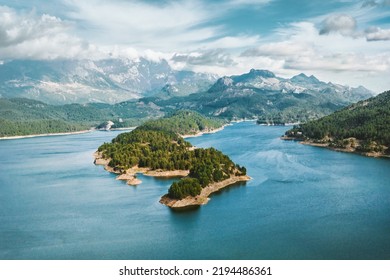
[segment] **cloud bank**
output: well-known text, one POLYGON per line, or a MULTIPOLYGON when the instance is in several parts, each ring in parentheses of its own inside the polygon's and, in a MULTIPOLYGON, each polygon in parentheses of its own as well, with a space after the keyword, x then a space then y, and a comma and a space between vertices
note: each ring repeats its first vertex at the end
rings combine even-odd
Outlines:
POLYGON ((56 17, 45 14, 41 15, 37 15, 33 12, 27 13, 18 13, 14 10, 0 5, 0 59, 15 59, 19 58, 23 59, 27 58, 40 59, 73 58, 88 56, 93 49, 93 46, 75 36, 71 35, 72 29, 72 25, 56 17))
MULTIPOLYGON (((318 11, 314 17, 305 17, 308 11, 302 11, 302 15, 291 14, 286 3, 285 11, 280 13, 280 1, 270 0, 239 0, 217 1, 195 0, 134 1, 116 0, 109 1, 99 0, 76 1, 72 0, 53 0, 61 3, 62 10, 55 15, 51 15, 54 5, 49 11, 39 13, 36 9, 17 9, 0 5, 0 61, 16 59, 89 59, 122 58, 137 59, 142 56, 154 61, 166 59, 173 68, 205 72, 211 72, 221 75, 241 74, 252 68, 268 69, 282 76, 289 76, 304 72, 316 75, 324 79, 343 81, 355 85, 364 80, 366 86, 375 90, 388 89, 390 85, 387 78, 390 73, 390 67, 388 42, 390 38, 389 6, 390 0, 357 2, 343 1, 344 9, 339 8, 318 11), (261 28, 273 21, 272 28, 261 28), (277 13, 282 17, 274 18, 277 13)), ((314 0, 312 7, 316 8, 320 1, 314 0)))

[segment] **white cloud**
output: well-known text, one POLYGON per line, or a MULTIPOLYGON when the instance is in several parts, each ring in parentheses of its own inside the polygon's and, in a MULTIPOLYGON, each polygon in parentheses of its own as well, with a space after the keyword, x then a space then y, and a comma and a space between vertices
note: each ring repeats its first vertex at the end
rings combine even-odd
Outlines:
POLYGON ((43 59, 66 58, 72 58, 79 57, 84 55, 88 56, 93 52, 95 47, 80 39, 70 34, 72 30, 71 24, 56 17, 44 14, 39 16, 34 13, 19 13, 9 7, 0 6, 0 59, 11 59, 22 58, 43 59))
POLYGON ((351 16, 344 14, 339 14, 335 15, 331 15, 324 20, 321 24, 321 28, 319 32, 320 35, 326 35, 332 33, 339 33, 345 36, 354 36, 355 33, 357 28, 357 23, 355 19, 351 16))
POLYGON ((172 56, 171 60, 176 63, 184 63, 187 65, 198 65, 217 66, 226 67, 231 66, 235 64, 229 53, 224 52, 222 49, 214 49, 212 50, 192 52, 187 54, 176 53, 172 56))
POLYGON ((377 90, 390 87, 388 80, 390 65, 388 42, 389 38, 389 29, 375 27, 364 30, 374 19, 388 17, 389 11, 383 8, 385 1, 377 2, 379 8, 368 6, 361 8, 362 1, 349 10, 338 10, 339 14, 325 15, 279 27, 272 35, 239 33, 227 29, 221 22, 236 9, 260 8, 268 4, 271 0, 232 0, 216 2, 201 0, 164 1, 160 3, 136 0, 132 1, 120 0, 105 1, 101 0, 78 1, 74 0, 62 0, 67 6, 61 14, 66 20, 48 15, 39 15, 35 12, 26 13, 0 6, 0 61, 18 58, 44 59, 65 58, 88 58, 125 57, 137 60, 140 56, 156 61, 166 58, 175 69, 186 69, 203 72, 213 72, 222 75, 241 74, 251 68, 269 69, 280 75, 289 75, 305 72, 323 77, 332 77, 336 80, 343 78, 347 84, 351 81, 364 82, 367 87, 377 90), (368 79, 362 78, 364 72, 368 79), (362 29, 359 31, 357 21, 362 29))
POLYGON ((281 28, 275 32, 271 42, 267 42, 260 44, 255 48, 246 49, 238 59, 252 66, 258 58, 268 59, 268 69, 285 76, 302 72, 309 74, 314 74, 320 77, 331 77, 329 80, 345 84, 360 85, 361 83, 369 88, 379 92, 384 90, 390 88, 390 85, 387 78, 390 74, 390 52, 386 42, 378 42, 374 44, 367 42, 364 36, 356 37, 345 36, 337 32, 330 33, 326 36, 320 35, 314 23, 308 22, 300 22, 292 24, 286 28, 281 28), (364 74, 360 73, 366 73, 366 78, 363 80, 364 74))
POLYGON ((136 48, 151 48, 163 51, 173 51, 188 47, 198 42, 212 38, 218 35, 220 30, 220 26, 206 26, 204 25, 209 19, 214 18, 223 11, 211 9, 200 1, 173 1, 158 5, 150 3, 137 1, 123 1, 119 0, 109 1, 92 0, 88 1, 82 1, 66 0, 72 11, 68 13, 68 17, 75 21, 79 21, 88 27, 84 36, 101 44, 108 42, 115 42, 119 44, 126 44, 136 48))
POLYGON ((301 55, 314 55, 314 51, 311 45, 304 42, 301 44, 296 44, 295 42, 284 41, 280 42, 275 42, 263 44, 259 47, 245 50, 240 56, 247 57, 260 56, 283 57, 301 55))
POLYGON ((378 27, 371 27, 367 29, 366 30, 366 37, 367 41, 383 41, 390 40, 390 29, 382 29, 378 27))
POLYGON ((256 35, 252 36, 244 35, 239 35, 235 36, 227 36, 205 42, 199 43, 200 48, 209 49, 214 49, 218 48, 225 49, 238 49, 256 45, 260 42, 260 36, 256 35))
POLYGON ((389 62, 386 58, 386 55, 369 56, 360 54, 353 53, 349 54, 339 53, 340 54, 324 55, 318 55, 315 59, 315 63, 313 63, 313 57, 305 56, 300 57, 297 59, 293 57, 286 59, 284 67, 288 69, 305 70, 312 70, 331 71, 335 72, 346 71, 373 72, 371 71, 385 71, 389 69, 389 62))

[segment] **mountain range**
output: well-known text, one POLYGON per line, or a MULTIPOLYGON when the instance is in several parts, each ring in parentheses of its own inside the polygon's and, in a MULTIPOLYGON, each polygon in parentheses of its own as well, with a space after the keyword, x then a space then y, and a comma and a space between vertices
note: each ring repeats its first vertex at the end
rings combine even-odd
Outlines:
POLYGON ((252 69, 248 73, 232 76, 226 76, 219 79, 206 91, 179 97, 178 96, 167 99, 156 96, 141 99, 155 104, 160 107, 167 108, 172 110, 183 109, 195 110, 204 114, 232 120, 246 118, 261 118, 270 123, 276 120, 283 122, 300 122, 321 117, 352 103, 373 96, 373 92, 361 86, 357 88, 319 81, 316 77, 300 74, 289 79, 282 78, 269 71, 252 69))
POLYGON ((356 88, 322 81, 313 76, 308 76, 302 73, 289 79, 280 77, 269 71, 252 69, 247 74, 219 77, 209 74, 173 70, 165 60, 154 61, 142 58, 136 60, 124 59, 109 59, 97 61, 88 60, 26 61, 17 60, 0 64, 0 120, 4 121, 2 135, 13 135, 20 132, 15 132, 13 122, 17 121, 21 131, 33 132, 32 127, 39 127, 42 120, 46 123, 45 128, 40 128, 39 132, 54 125, 49 121, 55 120, 60 121, 62 127, 69 123, 68 130, 73 130, 76 124, 84 127, 95 126, 106 121, 113 121, 116 126, 136 125, 149 118, 155 118, 174 111, 183 109, 196 111, 204 115, 221 118, 226 120, 257 119, 260 124, 278 124, 304 122, 322 117, 353 103, 373 96, 373 92, 361 86, 356 88))
POLYGON ((162 92, 167 96, 184 95, 208 89, 214 83, 218 77, 211 74, 197 73, 190 71, 174 71, 165 60, 152 61, 141 57, 137 59, 121 59, 117 58, 100 60, 95 61, 91 60, 14 60, 0 64, 0 96, 8 98, 17 97, 23 97, 42 101, 46 103, 55 104, 84 103, 98 102, 112 104, 132 99, 136 99, 162 92))

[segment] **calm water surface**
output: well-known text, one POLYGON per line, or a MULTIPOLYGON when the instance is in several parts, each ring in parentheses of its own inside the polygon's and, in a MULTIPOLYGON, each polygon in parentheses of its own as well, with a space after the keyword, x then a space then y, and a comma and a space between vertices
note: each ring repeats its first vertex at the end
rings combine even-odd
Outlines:
POLYGON ((262 127, 250 122, 229 126, 219 133, 187 139, 198 147, 214 147, 226 153, 236 162, 247 167, 248 173, 253 179, 244 185, 237 185, 212 196, 210 203, 190 212, 175 212, 157 202, 161 195, 165 194, 172 180, 161 180, 139 175, 143 183, 136 187, 127 186, 124 182, 115 180, 115 176, 94 165, 92 154, 101 143, 109 141, 120 132, 94 132, 88 134, 0 141, 0 259, 390 259, 390 160, 368 158, 356 155, 336 152, 279 140, 279 136, 284 133, 285 127, 262 127))

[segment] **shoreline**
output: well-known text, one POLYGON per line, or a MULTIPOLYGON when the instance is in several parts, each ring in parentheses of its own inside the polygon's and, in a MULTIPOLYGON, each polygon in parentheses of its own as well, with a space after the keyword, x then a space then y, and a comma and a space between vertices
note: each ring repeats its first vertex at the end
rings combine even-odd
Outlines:
MULTIPOLYGON (((12 140, 30 138, 40 137, 57 136, 75 135, 80 134, 89 133, 95 131, 105 131, 107 130, 92 128, 91 129, 71 132, 46 133, 38 134, 24 135, 6 136, 0 137, 0 140, 12 140)), ((218 132, 224 129, 227 126, 232 124, 228 123, 219 128, 211 130, 207 130, 193 134, 179 135, 183 138, 199 137, 205 134, 210 134, 218 132)), ((136 126, 132 127, 116 128, 114 128, 106 131, 121 131, 133 130, 138 127, 136 126)))
POLYGON ((330 147, 328 143, 316 143, 310 140, 304 140, 297 138, 285 136, 280 137, 281 140, 290 141, 299 141, 299 145, 300 144, 316 147, 328 149, 334 151, 355 154, 368 157, 381 158, 390 158, 390 155, 388 155, 378 152, 364 152, 356 151, 356 149, 352 148, 344 148, 330 147))
POLYGON ((225 127, 229 125, 230 124, 225 124, 220 127, 215 129, 208 130, 204 130, 199 132, 195 134, 188 134, 180 135, 182 138, 187 139, 185 138, 199 137, 205 134, 213 134, 223 130, 225 127))
POLYGON ((132 126, 134 127, 130 127, 116 128, 111 128, 107 131, 122 131, 129 130, 133 130, 138 126, 132 126))
MULTIPOLYGON (((8 136, 0 137, 0 140, 12 140, 28 138, 42 137, 55 136, 62 136, 73 135, 89 133, 95 131, 106 131, 101 129, 92 128, 88 130, 83 130, 71 132, 66 132, 50 133, 36 134, 26 135, 22 135, 8 136)), ((109 131, 121 131, 132 130, 136 128, 137 127, 127 127, 123 128, 116 128, 108 130, 109 131)))
POLYGON ((89 133, 96 130, 91 128, 92 129, 72 132, 49 133, 39 134, 24 135, 12 136, 8 136, 0 137, 0 140, 12 140, 17 139, 32 138, 39 137, 56 136, 60 136, 73 135, 89 133))
POLYGON ((112 167, 108 166, 110 159, 103 159, 100 152, 95 152, 93 155, 95 159, 94 162, 95 165, 103 165, 105 170, 109 172, 118 175, 115 180, 122 180, 127 181, 128 185, 136 186, 143 182, 137 178, 137 173, 140 173, 146 176, 165 178, 171 178, 184 177, 189 174, 189 170, 173 170, 169 171, 163 170, 152 170, 149 168, 141 168, 137 166, 127 169, 125 173, 120 173, 114 170, 112 167))
POLYGON ((298 143, 305 145, 316 147, 325 148, 330 150, 339 152, 350 153, 368 157, 381 158, 390 158, 390 156, 382 153, 376 152, 360 152, 353 148, 342 148, 330 147, 329 144, 316 143, 309 141, 301 141, 298 143))
MULTIPOLYGON (((213 193, 240 182, 245 182, 253 179, 247 175, 238 176, 234 175, 229 178, 219 182, 215 182, 203 188, 200 194, 195 197, 189 196, 180 200, 169 198, 167 193, 160 198, 159 202, 173 209, 182 209, 190 207, 204 205, 210 200, 209 196, 213 193)), ((103 165, 105 170, 109 172, 117 175, 116 180, 124 180, 128 185, 135 186, 140 184, 143 182, 138 179, 136 174, 140 173, 146 176, 165 178, 187 177, 189 173, 189 170, 174 170, 170 171, 158 170, 152 170, 149 168, 140 168, 136 166, 129 169, 124 173, 121 174, 108 165, 110 159, 103 159, 101 152, 95 152, 93 155, 95 159, 94 162, 95 165, 103 165)))
POLYGON ((202 189, 201 193, 195 197, 189 196, 180 200, 169 198, 167 193, 161 197, 159 202, 173 209, 183 209, 203 205, 207 204, 210 199, 209 196, 213 193, 217 192, 227 187, 235 184, 241 182, 245 182, 251 180, 252 178, 246 175, 240 176, 232 176, 229 178, 222 181, 213 183, 209 185, 202 189))

